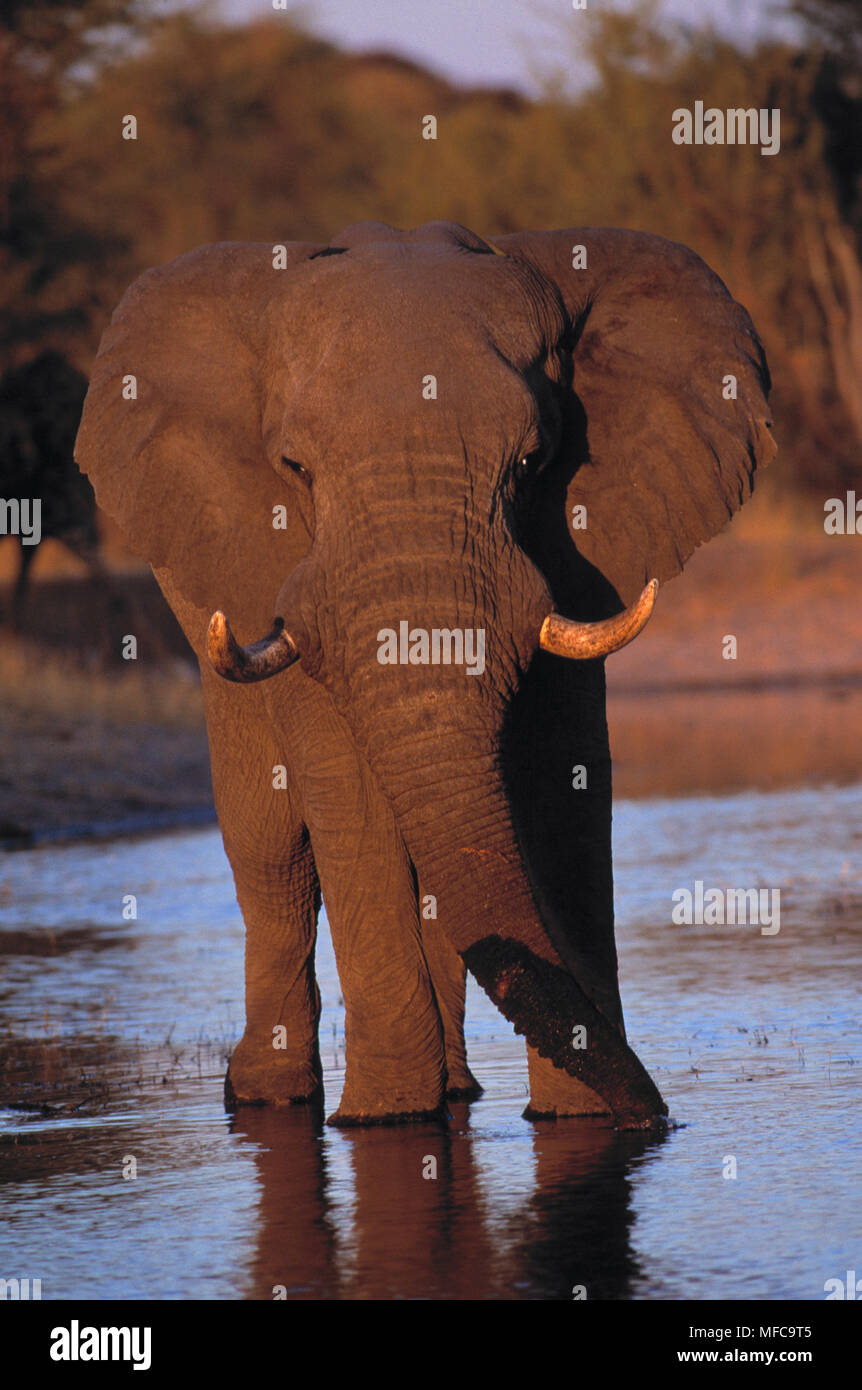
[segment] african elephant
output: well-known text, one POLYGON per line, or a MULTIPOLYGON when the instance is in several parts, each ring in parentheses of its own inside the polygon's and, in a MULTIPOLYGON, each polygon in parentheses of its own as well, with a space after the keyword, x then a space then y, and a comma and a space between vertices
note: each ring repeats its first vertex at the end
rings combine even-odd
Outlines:
POLYGON ((580 229, 510 234, 490 242, 451 222, 405 230, 360 222, 326 244, 221 244, 199 249, 141 277, 125 295, 100 346, 76 448, 103 507, 150 562, 201 663, 217 810, 246 926, 246 1029, 228 1064, 229 1103, 294 1103, 321 1098, 315 940, 321 893, 327 907, 346 1010, 346 1082, 335 1125, 437 1116, 447 1094, 477 1095, 463 1039, 465 965, 528 1043, 532 1115, 611 1113, 621 1128, 648 1127, 667 1110, 657 1088, 625 1041, 613 931, 610 768, 602 658, 643 626, 659 580, 670 579, 750 494, 753 470, 771 455, 767 364, 749 317, 696 254, 661 238, 624 230, 580 229))

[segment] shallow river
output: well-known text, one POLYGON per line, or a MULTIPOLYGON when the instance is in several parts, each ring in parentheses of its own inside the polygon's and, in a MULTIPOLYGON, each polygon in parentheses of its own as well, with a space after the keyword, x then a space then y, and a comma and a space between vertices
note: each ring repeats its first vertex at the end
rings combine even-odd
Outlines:
MULTIPOLYGON (((226 1299, 287 1297, 571 1299, 576 1288, 591 1298, 824 1299, 824 1282, 862 1268, 861 1142, 858 1106, 862 1066, 859 949, 862 932, 862 787, 618 804, 615 816, 618 939, 629 1039, 665 1094, 678 1127, 661 1140, 618 1135, 602 1120, 531 1124, 520 1117, 527 1098, 524 1044, 476 987, 467 1005, 470 1059, 486 1093, 475 1105, 452 1105, 449 1124, 347 1132, 317 1127, 305 1110, 223 1112, 224 1060, 242 1029, 243 929, 219 835, 213 830, 6 854, 0 869, 0 1278, 41 1279, 42 1298, 226 1299), (757 925, 674 925, 672 894, 700 880, 708 888, 780 888, 780 930, 770 936, 757 925), (123 899, 137 897, 137 920, 123 920, 123 899)), ((335 1108, 343 1078, 343 1008, 325 921, 317 960, 324 1009, 321 1033, 328 1114, 335 1108)))

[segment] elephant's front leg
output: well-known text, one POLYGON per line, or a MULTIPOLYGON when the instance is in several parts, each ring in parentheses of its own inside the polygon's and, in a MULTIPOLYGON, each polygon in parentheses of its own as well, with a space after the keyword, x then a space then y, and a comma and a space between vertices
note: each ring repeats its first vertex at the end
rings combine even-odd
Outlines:
POLYGON ((451 1099, 476 1099, 482 1094, 483 1089, 468 1067, 464 1028, 466 984, 466 969, 462 960, 431 914, 434 910, 434 896, 422 894, 421 888, 419 897, 423 948, 428 965, 443 1026, 447 1075, 446 1094, 451 1099))
POLYGON ((236 890, 246 929, 245 968, 246 1029, 231 1057, 225 1087, 228 1102, 292 1104, 322 1098, 322 1073, 318 1042, 320 1002, 314 967, 317 916, 320 900, 317 876, 308 839, 299 828, 281 863, 263 863, 253 854, 239 852, 226 834, 225 844, 233 868, 236 890))
POLYGON ((282 759, 260 693, 248 689, 237 693, 204 668, 203 675, 215 802, 246 931, 245 968, 246 1029, 230 1059, 225 1095, 230 1103, 296 1103, 322 1097, 322 1074, 318 1044, 320 1001, 315 977, 314 958, 320 892, 309 836, 298 810, 296 790, 273 784, 282 759))
POLYGON ((442 1021, 422 944, 413 870, 388 802, 381 794, 363 759, 346 739, 339 738, 333 716, 331 741, 324 743, 321 725, 316 726, 316 756, 307 762, 303 777, 303 798, 333 942, 346 1013, 346 1078, 341 1102, 330 1122, 340 1126, 422 1117, 440 1112, 445 1088, 446 1066, 442 1021))

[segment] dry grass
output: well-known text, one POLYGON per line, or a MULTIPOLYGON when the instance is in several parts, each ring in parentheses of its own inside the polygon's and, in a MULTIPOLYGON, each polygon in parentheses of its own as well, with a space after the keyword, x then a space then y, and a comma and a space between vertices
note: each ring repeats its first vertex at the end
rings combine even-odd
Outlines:
POLYGON ((18 639, 0 644, 0 693, 5 707, 26 714, 57 718, 63 725, 82 720, 124 725, 165 725, 173 728, 200 731, 203 726, 203 709, 198 672, 189 662, 177 658, 162 666, 143 668, 130 661, 124 668, 107 670, 96 661, 89 667, 71 655, 53 652, 34 642, 18 639))
POLYGON ((150 577, 116 578, 119 593, 105 594, 96 580, 59 578, 35 585, 28 611, 28 628, 45 636, 40 642, 13 636, 7 626, 0 644, 0 696, 5 714, 0 726, 0 840, 24 844, 40 833, 80 833, 87 828, 184 818, 211 806, 208 754, 198 673, 184 648, 184 640, 150 577), (119 660, 124 632, 142 633, 139 661, 119 660))

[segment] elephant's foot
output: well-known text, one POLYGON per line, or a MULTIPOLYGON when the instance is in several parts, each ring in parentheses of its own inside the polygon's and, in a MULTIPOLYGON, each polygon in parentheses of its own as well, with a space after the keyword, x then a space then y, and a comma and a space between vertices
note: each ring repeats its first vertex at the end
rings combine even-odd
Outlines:
POLYGON ((391 1125, 438 1120, 446 1116, 446 1105, 443 1093, 443 1078, 436 1068, 430 1076, 405 1078, 395 1083, 380 1077, 376 1086, 369 1076, 355 1069, 351 1076, 351 1067, 348 1061, 348 1073, 340 1103, 336 1112, 328 1118, 327 1125, 343 1128, 372 1125, 391 1125))
POLYGON ((288 1105, 322 1103, 323 1093, 321 1068, 317 1057, 298 1063, 288 1060, 285 1053, 268 1047, 263 1055, 243 1038, 234 1050, 229 1061, 225 1082, 225 1107, 230 1110, 249 1105, 288 1105))
POLYGON ((571 1102, 561 1107, 553 1107, 546 1105, 537 1106, 531 1101, 522 1112, 522 1118, 531 1121, 542 1121, 569 1118, 581 1118, 610 1117, 612 1112, 597 1097, 580 1102, 571 1102))
POLYGON ((421 1110, 347 1113, 340 1108, 326 1120, 327 1125, 337 1128, 351 1128, 373 1126, 391 1126, 415 1123, 441 1122, 447 1118, 446 1102, 441 1102, 435 1109, 421 1110))
POLYGON ((484 1089, 479 1082, 474 1080, 473 1084, 469 1084, 458 1086, 447 1086, 445 1096, 447 1100, 456 1101, 474 1101, 480 1099, 484 1093, 484 1089))
POLYGON ((445 1098, 452 1100, 464 1100, 469 1101, 478 1099, 483 1093, 483 1088, 465 1064, 452 1067, 447 1065, 447 1080, 445 1092, 445 1098))
POLYGON ((610 1108, 602 1098, 582 1082, 554 1065, 550 1060, 539 1055, 529 1043, 527 1049, 530 1092, 530 1102, 523 1114, 524 1119, 541 1120, 567 1117, 608 1116, 612 1113, 610 1108))

